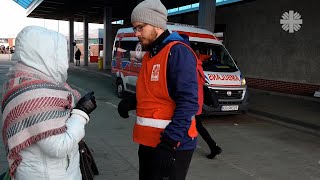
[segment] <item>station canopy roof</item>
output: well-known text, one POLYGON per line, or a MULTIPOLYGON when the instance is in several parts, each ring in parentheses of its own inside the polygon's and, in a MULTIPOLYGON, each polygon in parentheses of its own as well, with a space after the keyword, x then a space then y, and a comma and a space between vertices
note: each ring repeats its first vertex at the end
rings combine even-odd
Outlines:
MULTIPOLYGON (((18 4, 26 9, 27 9, 27 17, 40 18, 46 19, 65 20, 69 20, 69 18, 74 18, 74 21, 82 22, 85 14, 88 18, 88 23, 103 23, 104 7, 112 7, 112 21, 130 19, 131 13, 133 9, 137 4, 137 0, 13 0, 18 4)), ((162 3, 167 7, 165 8, 170 9, 195 3, 199 3, 199 0, 162 0, 162 3)))

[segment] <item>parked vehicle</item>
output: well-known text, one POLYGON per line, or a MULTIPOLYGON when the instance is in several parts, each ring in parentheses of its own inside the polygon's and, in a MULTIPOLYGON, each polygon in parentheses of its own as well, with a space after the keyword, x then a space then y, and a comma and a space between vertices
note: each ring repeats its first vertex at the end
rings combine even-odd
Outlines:
MULTIPOLYGON (((211 93, 216 93, 219 100, 219 107, 215 108, 211 106, 205 105, 203 107, 203 114, 231 114, 244 112, 248 110, 248 93, 245 79, 242 75, 240 70, 224 46, 212 32, 199 28, 188 25, 174 24, 169 24, 167 27, 170 32, 177 32, 189 36, 191 47, 196 50, 205 55, 210 55, 210 58, 203 62, 203 67, 207 86, 209 87, 211 93)), ((134 35, 132 28, 123 28, 118 30, 114 43, 111 67, 113 83, 116 87, 118 97, 122 98, 125 93, 135 93, 137 77, 142 64, 141 62, 145 52, 142 46, 138 40, 134 35)))

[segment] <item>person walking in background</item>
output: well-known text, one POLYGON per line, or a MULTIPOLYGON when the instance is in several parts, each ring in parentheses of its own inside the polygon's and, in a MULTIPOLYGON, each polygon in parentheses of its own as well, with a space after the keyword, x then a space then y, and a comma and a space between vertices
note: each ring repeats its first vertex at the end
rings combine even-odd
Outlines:
MULTIPOLYGON (((206 157, 209 159, 211 159, 216 158, 214 157, 222 152, 222 150, 213 139, 210 135, 206 128, 203 126, 202 122, 203 118, 201 114, 199 114, 195 116, 196 120, 196 126, 197 130, 202 138, 203 138, 209 147, 211 152, 206 157)), ((209 95, 209 97, 205 95, 204 98, 211 98, 209 95)))
POLYGON ((223 151, 222 150, 216 143, 210 135, 206 128, 203 126, 202 121, 202 107, 203 103, 215 107, 215 108, 219 106, 218 98, 217 97, 215 93, 216 92, 210 92, 209 88, 205 85, 205 77, 202 66, 203 62, 211 58, 211 55, 207 55, 201 54, 199 49, 196 49, 195 52, 198 58, 197 64, 199 76, 198 77, 198 92, 199 104, 200 106, 196 116, 195 115, 196 121, 196 126, 197 130, 202 138, 203 138, 209 147, 211 152, 211 153, 207 155, 207 158, 212 159, 217 155, 221 153, 223 151))
POLYGON ((89 114, 96 109, 96 104, 93 92, 87 94, 80 99, 80 94, 66 83, 68 65, 67 42, 64 36, 60 33, 37 26, 27 26, 21 30, 16 39, 16 50, 12 58, 16 62, 10 69, 8 75, 8 80, 3 84, 2 113, 3 126, 2 130, 3 140, 7 154, 10 176, 17 180, 39 180, 43 179, 58 180, 64 179, 73 180, 81 180, 82 178, 79 163, 79 155, 78 144, 85 134, 85 126, 89 121, 89 114))
POLYGON ((5 54, 5 47, 6 46, 2 45, 0 47, 0 54, 5 54))
POLYGON ((202 119, 203 119, 201 115, 196 115, 196 127, 198 131, 201 136, 205 141, 209 147, 211 152, 206 157, 209 159, 211 159, 216 158, 214 157, 222 152, 222 150, 216 143, 210 135, 206 128, 204 127, 202 123, 202 119))
POLYGON ((135 36, 139 39, 141 43, 149 51, 143 56, 142 65, 137 81, 136 94, 120 101, 118 107, 118 111, 121 117, 128 118, 128 110, 137 109, 137 118, 133 132, 133 140, 139 144, 139 180, 161 180, 169 178, 171 180, 184 180, 187 174, 194 150, 197 144, 197 134, 194 115, 198 112, 198 95, 196 61, 196 56, 191 48, 187 39, 183 39, 177 32, 170 33, 167 29, 167 10, 160 0, 145 0, 138 4, 131 13, 131 20, 135 36))
POLYGON ((81 52, 79 48, 78 48, 75 54, 76 64, 76 66, 80 66, 80 62, 81 52))
POLYGON ((199 49, 195 49, 195 52, 198 58, 201 62, 205 62, 207 60, 211 58, 211 55, 201 54, 199 49))
POLYGON ((15 47, 13 46, 11 47, 10 48, 10 53, 13 54, 15 49, 15 47))
POLYGON ((6 52, 6 54, 10 54, 10 47, 8 45, 5 50, 6 52))

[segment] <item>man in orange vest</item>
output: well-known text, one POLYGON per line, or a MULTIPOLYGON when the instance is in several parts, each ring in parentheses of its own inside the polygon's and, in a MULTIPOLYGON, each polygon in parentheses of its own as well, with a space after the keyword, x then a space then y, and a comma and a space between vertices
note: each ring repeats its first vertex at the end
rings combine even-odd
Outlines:
POLYGON ((137 109, 137 118, 133 132, 133 139, 136 143, 140 144, 138 153, 139 159, 139 180, 161 180, 169 178, 171 180, 185 180, 193 153, 197 143, 197 134, 194 115, 198 112, 198 92, 196 55, 188 45, 188 41, 175 32, 171 33, 167 30, 167 10, 160 0, 145 0, 138 4, 134 9, 131 15, 131 20, 136 37, 138 37, 141 43, 148 51, 144 56, 141 69, 138 77, 135 95, 121 101, 118 106, 119 115, 125 118, 129 117, 128 110, 137 109))

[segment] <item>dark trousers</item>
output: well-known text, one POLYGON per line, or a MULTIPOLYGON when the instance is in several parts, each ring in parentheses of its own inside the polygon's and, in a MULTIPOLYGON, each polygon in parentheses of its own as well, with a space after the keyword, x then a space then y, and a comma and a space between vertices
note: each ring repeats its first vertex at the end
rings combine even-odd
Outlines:
POLYGON ((76 59, 76 66, 80 66, 80 59, 76 59))
MULTIPOLYGON (((138 153, 139 159, 139 180, 155 180, 154 175, 154 166, 155 148, 150 147, 142 145, 141 146, 140 144, 138 153)), ((188 170, 192 157, 194 150, 185 150, 181 151, 176 151, 176 159, 172 169, 170 173, 169 180, 185 180, 188 170)))
POLYGON ((200 135, 205 141, 208 145, 210 149, 213 149, 216 145, 216 143, 212 138, 206 129, 203 125, 202 123, 202 119, 201 115, 197 115, 195 116, 196 122, 196 126, 197 130, 200 135))

